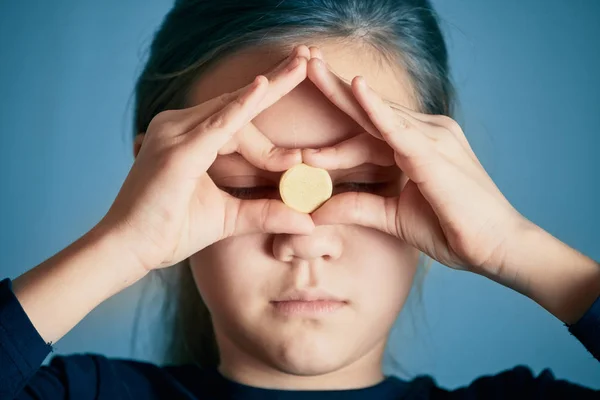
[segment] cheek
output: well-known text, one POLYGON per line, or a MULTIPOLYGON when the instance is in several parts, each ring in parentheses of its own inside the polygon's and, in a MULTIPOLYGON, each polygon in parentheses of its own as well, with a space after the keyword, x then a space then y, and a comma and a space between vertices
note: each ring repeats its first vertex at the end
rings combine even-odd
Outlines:
POLYGON ((356 288, 357 306, 361 308, 361 313, 374 315, 389 314, 398 314, 410 291, 416 271, 420 254, 418 250, 393 237, 371 229, 357 227, 349 238, 345 247, 346 257, 351 260, 353 284, 356 288))
MULTIPOLYGON (((417 250, 394 238, 372 229, 354 226, 331 226, 344 243, 341 258, 314 270, 316 279, 329 290, 348 297, 352 301, 354 311, 371 322, 386 325, 391 324, 401 309, 410 291, 415 273, 419 254, 417 250)), ((215 318, 253 325, 251 321, 258 321, 270 298, 284 287, 289 285, 293 269, 286 264, 274 259, 272 250, 273 235, 247 235, 221 241, 193 255, 190 259, 194 279, 205 303, 215 318)))
POLYGON ((241 237, 230 238, 216 243, 193 255, 190 259, 190 263, 195 281, 199 291, 209 310, 217 312, 227 309, 239 309, 239 304, 244 304, 246 308, 252 306, 262 294, 267 293, 271 280, 277 272, 271 267, 267 257, 266 248, 267 235, 248 235, 241 237))
MULTIPOLYGON (((405 243, 375 230, 356 226, 335 226, 336 234, 341 236, 343 244, 342 256, 330 266, 330 270, 321 272, 327 279, 328 289, 337 289, 339 293, 360 297, 365 303, 386 298, 398 302, 408 295, 412 284, 418 261, 419 252, 405 243)), ((273 235, 247 235, 221 241, 193 255, 190 260, 194 277, 199 290, 208 305, 236 301, 252 301, 252 298, 272 296, 290 276, 290 270, 273 258, 273 235)))

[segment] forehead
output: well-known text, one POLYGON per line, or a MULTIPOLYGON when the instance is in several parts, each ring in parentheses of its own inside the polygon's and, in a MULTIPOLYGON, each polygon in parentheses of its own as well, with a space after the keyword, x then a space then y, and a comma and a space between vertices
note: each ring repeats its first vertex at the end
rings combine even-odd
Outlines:
MULTIPOLYGON (((276 146, 313 148, 332 145, 364 131, 360 126, 328 100, 308 78, 269 108, 265 110, 252 121, 276 146)), ((317 44, 326 62, 333 71, 348 82, 358 75, 364 76, 371 87, 385 99, 414 109, 416 103, 407 73, 402 68, 400 64, 392 65, 373 49, 362 46, 351 46, 330 41, 317 44)), ((250 83, 258 75, 266 72, 289 54, 290 50, 271 47, 262 47, 238 52, 222 59, 201 74, 190 89, 185 107, 196 105, 224 93, 234 91, 250 83)))

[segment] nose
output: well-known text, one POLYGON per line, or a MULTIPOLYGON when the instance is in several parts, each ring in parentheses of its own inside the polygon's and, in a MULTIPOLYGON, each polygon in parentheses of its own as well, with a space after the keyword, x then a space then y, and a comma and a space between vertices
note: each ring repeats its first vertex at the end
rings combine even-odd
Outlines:
POLYGON ((285 262, 293 262, 295 259, 309 261, 317 259, 323 259, 327 261, 338 259, 342 253, 342 241, 339 235, 331 227, 321 226, 315 229, 310 235, 299 235, 279 234, 275 235, 273 243, 273 254, 276 259, 285 262))

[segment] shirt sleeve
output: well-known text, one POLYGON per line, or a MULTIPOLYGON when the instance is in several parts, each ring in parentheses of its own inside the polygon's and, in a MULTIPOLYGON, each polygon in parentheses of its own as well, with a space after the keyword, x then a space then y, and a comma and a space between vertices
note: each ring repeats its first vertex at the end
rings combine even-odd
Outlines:
MULTIPOLYGON (((39 369, 46 356, 52 351, 51 343, 46 343, 35 328, 12 290, 12 281, 7 278, 0 282, 0 399, 15 399, 22 392, 25 385, 39 369)), ((62 397, 49 397, 53 399, 62 397)))
POLYGON ((510 399, 559 399, 596 400, 600 399, 600 391, 571 382, 556 378, 550 369, 544 369, 539 375, 535 375, 529 366, 519 365, 513 368, 503 371, 497 374, 480 376, 465 387, 449 390, 437 386, 433 380, 429 380, 429 387, 427 391, 431 398, 454 400, 465 399, 487 399, 491 400, 510 399))
POLYGON ((8 278, 0 281, 0 400, 64 400, 68 399, 87 400, 113 400, 123 398, 134 399, 185 398, 185 388, 167 371, 154 364, 125 359, 111 359, 99 354, 82 354, 58 355, 51 358, 49 365, 42 366, 44 359, 54 350, 51 343, 46 343, 35 328, 12 289, 12 282, 8 278))
MULTIPOLYGON (((536 376, 529 366, 519 365, 513 368, 503 371, 497 374, 478 377, 467 386, 452 390, 437 387, 433 381, 428 382, 430 393, 437 393, 437 398, 456 399, 472 399, 481 398, 490 399, 523 398, 596 400, 600 399, 600 391, 565 380, 556 378, 551 369, 545 369, 536 376)), ((571 325, 566 324, 570 333, 574 335, 595 358, 600 361, 600 295, 579 321, 571 325)))
POLYGON ((600 295, 592 305, 580 319, 574 324, 570 325, 566 324, 567 327, 570 333, 577 338, 592 355, 596 360, 600 361, 600 295))
MULTIPOLYGON (((124 378, 124 373, 131 376, 129 390, 135 388, 144 389, 144 395, 138 398, 150 398, 154 391, 158 390, 158 386, 147 385, 147 370, 142 374, 130 370, 141 371, 141 367, 133 363, 102 363, 103 357, 77 356, 69 356, 67 364, 64 357, 55 357, 48 367, 40 365, 53 348, 51 343, 46 343, 35 328, 12 290, 11 279, 0 280, 0 399, 39 399, 54 400, 70 398, 87 399, 98 399, 98 388, 104 387, 112 389, 112 385, 99 385, 98 377, 103 370, 105 375, 124 378), (113 367, 119 365, 118 370, 113 367)), ((467 387, 452 392, 453 395, 463 394, 470 395, 481 393, 497 394, 510 389, 515 390, 509 393, 521 395, 525 393, 535 395, 546 394, 550 398, 600 398, 600 392, 563 380, 555 379, 550 370, 544 370, 539 376, 534 376, 528 367, 519 366, 513 369, 494 376, 480 377, 467 387), (552 397, 559 394, 567 397, 552 397)), ((596 359, 600 360, 600 295, 579 321, 571 325, 567 325, 569 332, 575 336, 596 359)), ((158 370, 150 366, 142 366, 151 370, 153 377, 158 370)), ((100 398, 115 398, 110 391, 100 398)), ((124 380, 115 378, 116 383, 124 380)), ((153 378, 149 381, 161 381, 153 378)))
MULTIPOLYGON (((117 399, 124 387, 118 383, 125 381, 137 383, 143 381, 126 362, 112 361, 100 355, 76 354, 65 356, 53 356, 48 366, 42 366, 44 359, 54 350, 51 343, 46 343, 35 328, 12 289, 12 281, 8 278, 0 281, 0 399, 5 400, 57 400, 76 399, 80 400, 117 399)), ((146 393, 139 397, 130 398, 153 398, 146 393)), ((131 362, 134 366, 138 364, 131 362)))

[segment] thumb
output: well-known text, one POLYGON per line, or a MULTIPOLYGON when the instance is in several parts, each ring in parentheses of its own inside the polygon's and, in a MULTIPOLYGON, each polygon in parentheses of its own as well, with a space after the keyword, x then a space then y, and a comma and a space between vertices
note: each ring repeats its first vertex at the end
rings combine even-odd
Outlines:
POLYGON ((346 192, 332 197, 311 215, 315 225, 346 224, 352 224, 359 225, 379 230, 387 234, 395 236, 403 240, 400 230, 398 228, 398 197, 384 197, 369 193, 363 192, 346 192))
POLYGON ((309 214, 299 212, 292 209, 279 200, 271 199, 241 200, 232 196, 226 195, 226 213, 224 231, 225 237, 255 233, 264 233, 311 234, 315 226, 309 214))

